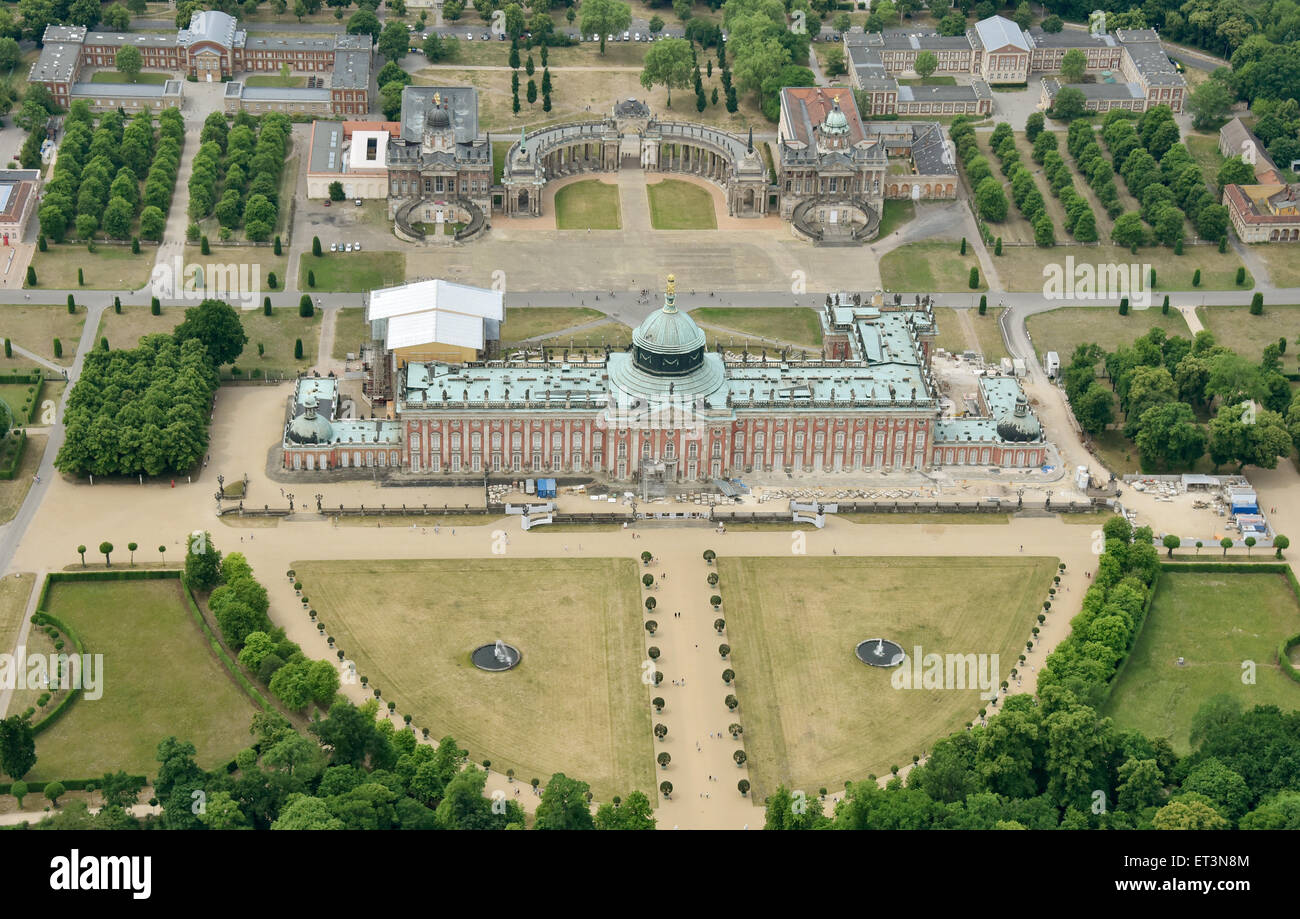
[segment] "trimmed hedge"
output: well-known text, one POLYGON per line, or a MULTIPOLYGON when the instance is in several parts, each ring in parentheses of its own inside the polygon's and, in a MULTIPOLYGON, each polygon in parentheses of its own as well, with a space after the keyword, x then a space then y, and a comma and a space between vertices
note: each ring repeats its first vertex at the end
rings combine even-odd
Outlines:
POLYGON ((17 436, 18 445, 13 451, 8 463, 4 467, 0 467, 0 480, 12 480, 16 476, 26 449, 27 437, 25 430, 21 430, 17 436))
MULTIPOLYGON (((94 784, 97 788, 103 777, 98 778, 53 780, 49 782, 27 782, 28 788, 27 796, 40 795, 48 784, 52 784, 56 781, 63 785, 66 791, 80 791, 85 790, 87 785, 94 784)), ((12 783, 0 783, 0 795, 11 794, 12 783)), ((148 784, 148 776, 128 776, 129 779, 148 784)))
MULTIPOLYGON (((49 727, 61 717, 82 692, 82 688, 78 686, 72 688, 44 718, 32 725, 32 735, 38 735, 49 727)), ((39 625, 53 625, 69 640, 78 656, 86 653, 80 638, 59 619, 38 608, 31 618, 32 623, 39 625)), ((46 593, 43 589, 41 599, 42 606, 46 593)))

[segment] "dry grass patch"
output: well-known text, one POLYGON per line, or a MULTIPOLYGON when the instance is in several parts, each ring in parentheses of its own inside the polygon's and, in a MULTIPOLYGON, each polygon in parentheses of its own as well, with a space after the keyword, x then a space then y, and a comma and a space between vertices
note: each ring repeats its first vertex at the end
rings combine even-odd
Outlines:
POLYGON ((977 688, 945 691, 895 690, 890 683, 893 671, 865 666, 855 657, 855 646, 862 640, 881 636, 898 642, 910 656, 919 644, 927 654, 999 654, 999 681, 1005 679, 1022 649, 1058 561, 1054 558, 718 558, 721 591, 741 705, 735 719, 742 724, 754 799, 761 802, 781 782, 794 789, 836 788, 907 763, 930 748, 935 740, 963 727, 984 705, 977 688))
MULTIPOLYGON (((0 307, 0 338, 9 338, 14 343, 48 360, 67 366, 73 363, 86 316, 86 309, 79 306, 75 315, 67 313, 66 306, 6 305, 0 307), (53 340, 56 336, 62 342, 62 358, 54 358, 53 340)), ((31 368, 35 366, 33 361, 15 352, 12 358, 5 358, 0 351, 0 369, 31 368)))
POLYGON ((294 567, 328 631, 382 696, 434 737, 452 735, 468 750, 472 761, 490 760, 495 772, 513 768, 521 781, 562 772, 589 782, 597 800, 639 789, 653 796, 656 784, 648 689, 639 679, 644 646, 637 565, 630 559, 489 559, 473 560, 294 562, 294 567), (522 652, 520 665, 506 673, 486 673, 475 668, 468 657, 476 647, 500 638, 522 652))
POLYGON ((6 523, 13 519, 22 505, 33 482, 33 475, 37 472, 49 436, 45 434, 29 434, 25 445, 23 458, 13 480, 0 480, 0 524, 6 523))

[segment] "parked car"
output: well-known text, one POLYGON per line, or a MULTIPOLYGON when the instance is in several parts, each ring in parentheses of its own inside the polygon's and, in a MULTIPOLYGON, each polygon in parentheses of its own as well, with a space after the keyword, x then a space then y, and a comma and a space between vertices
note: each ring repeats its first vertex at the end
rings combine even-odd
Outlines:
POLYGON ((356 251, 361 251, 361 246, 359 242, 357 242, 353 244, 353 250, 356 251))
POLYGON ((498 40, 503 42, 506 40, 506 36, 504 32, 498 34, 498 40))
POLYGON ((331 206, 331 202, 328 198, 323 201, 325 207, 327 207, 331 206))
POLYGON ((338 243, 330 243, 330 252, 338 252, 338 243))
POLYGON ((350 252, 352 251, 352 247, 350 243, 346 243, 344 246, 344 251, 346 252, 350 252))
POLYGON ((490 33, 484 32, 481 36, 481 40, 486 41, 490 41, 491 37, 490 33))
POLYGON ((466 41, 467 40, 473 41, 473 37, 472 33, 467 33, 466 37, 466 41))

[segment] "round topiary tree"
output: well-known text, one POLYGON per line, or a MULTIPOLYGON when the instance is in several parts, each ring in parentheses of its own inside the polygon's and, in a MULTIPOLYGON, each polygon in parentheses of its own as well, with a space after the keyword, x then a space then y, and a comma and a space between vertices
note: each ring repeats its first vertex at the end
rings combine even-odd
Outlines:
POLYGON ((751 786, 748 780, 742 779, 737 784, 737 788, 742 796, 746 796, 750 790, 751 786))
POLYGON ((716 586, 719 581, 719 576, 717 572, 710 572, 706 579, 709 586, 716 586))
POLYGON ((1279 534, 1274 538, 1275 556, 1276 558, 1281 559, 1283 550, 1289 547, 1289 539, 1286 535, 1279 534))
POLYGON ((657 661, 661 655, 660 649, 656 646, 652 646, 648 649, 647 653, 650 659, 657 661))
POLYGON ((728 685, 732 683, 735 677, 733 669, 727 668, 721 674, 723 682, 728 685))
POLYGON ((719 645, 718 650, 721 658, 725 660, 731 652, 730 646, 724 643, 719 645))
POLYGON ((656 738, 662 741, 666 736, 668 732, 667 726, 662 723, 656 723, 653 730, 656 738))
POLYGON ((662 796, 666 799, 670 799, 673 788, 672 782, 665 781, 660 784, 659 789, 662 796))
POLYGON ((655 697, 652 701, 652 705, 655 707, 656 713, 662 713, 666 701, 661 697, 655 697))
POLYGON ((747 759, 747 756, 743 750, 736 750, 733 754, 733 759, 739 767, 743 766, 747 759))
POLYGON ((648 566, 653 557, 652 553, 648 551, 643 551, 640 556, 643 564, 648 566))
POLYGON ((703 553, 703 558, 708 564, 712 564, 716 558, 716 553, 710 549, 706 549, 703 553))
POLYGON ((656 758, 657 761, 661 768, 666 769, 671 761, 671 756, 666 752, 661 752, 656 758))
POLYGON ((654 578, 652 574, 646 573, 642 578, 642 582, 645 588, 649 589, 654 583, 654 578))
POLYGON ((719 618, 714 621, 713 626, 718 634, 722 634, 726 624, 724 619, 719 618))
POLYGON ((735 740, 744 731, 740 723, 732 723, 728 727, 728 731, 735 740))
POLYGON ((661 684, 664 676, 661 672, 656 670, 653 675, 653 685, 657 687, 657 686, 661 684))
POLYGON ((657 606, 657 600, 653 597, 647 597, 644 602, 645 608, 648 612, 652 612, 657 606))
POLYGON ((658 626, 657 622, 653 620, 648 620, 645 624, 645 628, 649 634, 653 636, 658 626))
POLYGON ((722 602, 722 598, 716 594, 710 597, 710 602, 712 606, 715 610, 719 608, 722 602))
POLYGON ((737 708, 739 703, 737 697, 733 695, 727 695, 723 702, 729 710, 733 711, 737 708))

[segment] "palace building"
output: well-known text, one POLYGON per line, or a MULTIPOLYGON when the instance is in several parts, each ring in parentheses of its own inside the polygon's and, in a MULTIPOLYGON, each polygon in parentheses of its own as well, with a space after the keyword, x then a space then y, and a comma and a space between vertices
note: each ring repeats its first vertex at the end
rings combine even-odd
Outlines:
MULTIPOLYGON (((992 114, 994 101, 989 85, 1025 84, 1032 74, 1058 74, 1066 51, 1078 48, 1086 57, 1086 71, 1095 81, 1073 86, 1084 93, 1086 110, 1104 112, 1116 107, 1141 112, 1162 103, 1181 113, 1187 93, 1185 81, 1165 52, 1156 30, 1120 30, 1107 34, 1068 28, 1051 34, 1038 27, 1026 31, 1004 16, 993 16, 979 21, 961 36, 944 36, 932 31, 900 30, 845 36, 847 61, 853 87, 868 93, 871 115, 921 115, 992 114), (898 77, 915 73, 916 58, 925 51, 936 58, 935 74, 969 77, 971 82, 954 86, 900 84, 898 77)), ((1050 107, 1063 84, 1050 76, 1042 81, 1040 105, 1050 107)))
POLYGON ((327 115, 364 114, 369 110, 372 41, 369 35, 336 34, 327 37, 249 36, 228 13, 211 10, 195 10, 188 27, 171 34, 156 33, 92 32, 81 26, 50 25, 44 30, 42 51, 30 69, 29 82, 45 84, 61 107, 83 98, 96 110, 178 104, 182 90, 178 80, 159 85, 78 82, 83 69, 115 68, 117 51, 129 45, 138 49, 144 71, 170 71, 200 82, 227 82, 240 72, 278 73, 286 64, 292 72, 308 74, 306 87, 251 87, 239 81, 228 82, 224 98, 226 110, 301 112, 327 115))
POLYGON ((283 467, 297 471, 385 465, 413 475, 590 475, 620 482, 652 477, 665 482, 697 482, 751 472, 804 477, 855 472, 919 470, 939 465, 1017 467, 1041 466, 1049 454, 1044 434, 1014 377, 982 376, 960 417, 952 417, 930 364, 936 330, 933 305, 927 296, 910 305, 843 293, 828 297, 820 314, 826 346, 823 354, 806 360, 787 353, 730 355, 707 349, 704 330, 676 307, 674 281, 670 275, 663 304, 635 329, 631 348, 596 361, 471 360, 461 363, 401 359, 391 351, 384 354, 386 391, 367 394, 381 418, 356 422, 342 413, 334 380, 301 379, 285 424, 283 467))
POLYGON ((957 180, 955 159, 937 122, 863 122, 848 88, 783 88, 778 132, 781 214, 800 234, 817 242, 872 239, 876 234, 885 198, 950 199, 956 196, 957 180))
POLYGON ((470 237, 485 226, 485 214, 490 213, 493 178, 493 161, 490 136, 479 131, 477 90, 473 87, 407 87, 403 90, 399 132, 387 145, 389 217, 393 218, 399 235, 413 242, 426 237, 426 226, 433 223, 441 233, 443 223, 463 224, 456 234, 457 239, 470 237))

